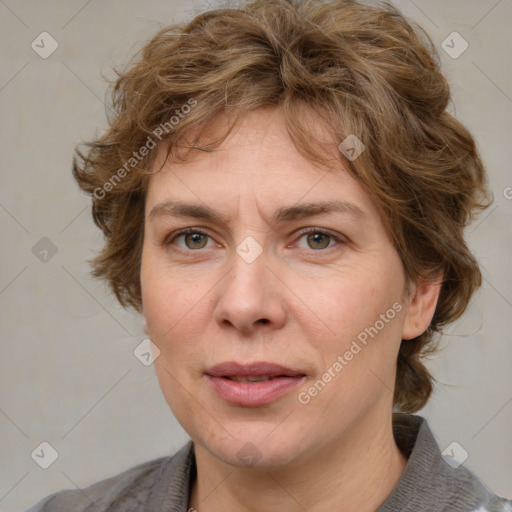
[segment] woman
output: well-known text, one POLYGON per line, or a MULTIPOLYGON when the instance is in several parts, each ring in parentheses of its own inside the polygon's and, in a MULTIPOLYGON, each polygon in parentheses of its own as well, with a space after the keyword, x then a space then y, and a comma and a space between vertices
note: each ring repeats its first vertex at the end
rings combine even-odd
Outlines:
POLYGON ((81 188, 92 196, 94 220, 106 236, 106 244, 94 263, 94 275, 107 280, 121 304, 143 313, 160 385, 170 408, 192 440, 175 455, 150 461, 81 491, 62 491, 41 501, 31 511, 135 511, 193 510, 208 512, 237 510, 452 511, 510 511, 512 503, 492 493, 465 467, 445 461, 425 420, 413 414, 428 402, 433 380, 420 358, 433 348, 436 333, 461 315, 482 279, 477 263, 463 239, 463 227, 489 203, 485 171, 470 133, 446 111, 450 91, 429 38, 391 6, 368 7, 353 1, 273 1, 252 2, 241 8, 205 12, 186 25, 164 28, 146 45, 139 59, 120 75, 113 89, 115 115, 108 131, 75 157, 74 174, 81 188))

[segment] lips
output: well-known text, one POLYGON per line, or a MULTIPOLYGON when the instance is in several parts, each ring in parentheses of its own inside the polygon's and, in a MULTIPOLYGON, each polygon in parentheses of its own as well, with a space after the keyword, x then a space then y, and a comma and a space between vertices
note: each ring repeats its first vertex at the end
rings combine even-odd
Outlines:
POLYGON ((225 376, 227 379, 238 382, 260 382, 275 379, 273 378, 277 378, 280 376, 273 376, 264 375, 260 376, 225 376))
POLYGON ((244 365, 234 362, 225 362, 208 369, 205 373, 215 392, 225 401, 232 404, 249 407, 254 407, 267 404, 288 393, 306 377, 305 373, 300 370, 287 367, 278 364, 266 362, 256 362, 244 365))
POLYGON ((304 372, 268 362, 256 362, 243 365, 235 362, 226 362, 214 366, 205 372, 209 375, 215 377, 274 377, 285 376, 294 377, 300 375, 304 375, 304 372))

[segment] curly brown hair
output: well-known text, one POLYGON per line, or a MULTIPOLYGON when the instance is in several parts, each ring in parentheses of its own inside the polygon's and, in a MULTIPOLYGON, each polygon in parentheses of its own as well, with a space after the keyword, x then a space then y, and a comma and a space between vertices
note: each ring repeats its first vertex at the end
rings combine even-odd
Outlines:
POLYGON ((464 241, 463 230, 477 212, 490 204, 485 171, 470 132, 446 110, 450 97, 449 86, 441 71, 439 56, 429 36, 387 2, 372 7, 352 0, 260 0, 201 13, 190 22, 161 29, 112 83, 112 115, 107 132, 86 145, 87 151, 76 149, 72 171, 81 189, 92 196, 92 217, 105 235, 105 246, 93 262, 93 275, 106 279, 121 305, 142 312, 140 266, 144 227, 145 192, 156 152, 150 151, 160 139, 168 141, 169 157, 185 147, 213 152, 226 138, 244 113, 267 106, 283 109, 290 138, 303 156, 320 165, 328 161, 312 129, 311 113, 326 124, 339 142, 354 133, 367 148, 354 162, 338 156, 381 209, 387 229, 402 260, 406 277, 411 281, 443 274, 442 288, 435 313, 428 329, 414 340, 402 341, 398 357, 394 402, 395 410, 413 412, 425 405, 433 389, 433 379, 421 359, 435 348, 435 334, 462 314, 482 279, 478 264, 464 241), (182 145, 185 133, 202 126, 223 110, 237 114, 226 133, 214 143, 182 145))

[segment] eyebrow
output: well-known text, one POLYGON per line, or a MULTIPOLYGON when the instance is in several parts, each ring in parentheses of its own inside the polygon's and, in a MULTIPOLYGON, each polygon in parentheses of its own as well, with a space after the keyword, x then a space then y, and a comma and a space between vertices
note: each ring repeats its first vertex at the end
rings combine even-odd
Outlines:
MULTIPOLYGON (((364 221, 369 219, 367 213, 358 206, 352 203, 342 200, 336 201, 316 202, 304 203, 280 208, 275 211, 272 219, 274 223, 278 223, 288 221, 299 220, 317 215, 325 214, 338 213, 348 214, 356 220, 364 221)), ((167 200, 156 205, 152 208, 149 214, 149 218, 160 216, 189 217, 203 220, 207 220, 221 224, 229 224, 228 219, 220 213, 205 205, 167 200)))

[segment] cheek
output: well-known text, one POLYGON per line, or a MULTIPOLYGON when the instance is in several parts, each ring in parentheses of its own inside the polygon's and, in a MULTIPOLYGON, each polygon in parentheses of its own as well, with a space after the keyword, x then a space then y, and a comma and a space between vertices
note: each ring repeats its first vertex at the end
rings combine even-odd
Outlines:
POLYGON ((166 265, 164 259, 155 254, 154 249, 148 248, 143 251, 141 266, 141 283, 143 310, 150 334, 156 338, 165 338, 172 335, 175 330, 183 325, 183 319, 195 314, 194 309, 200 302, 202 294, 200 281, 186 283, 179 271, 166 265))
POLYGON ((379 276, 377 272, 366 271, 360 272, 343 273, 343 275, 333 276, 328 280, 316 281, 313 287, 310 282, 304 282, 301 290, 296 294, 306 298, 304 302, 308 305, 316 318, 316 323, 322 327, 327 337, 337 339, 342 343, 354 338, 366 328, 374 324, 381 314, 385 313, 400 297, 397 286, 388 279, 379 276))
POLYGON ((402 302, 403 276, 400 271, 400 262, 390 254, 388 258, 381 258, 389 264, 385 270, 384 265, 360 266, 331 276, 331 279, 317 280, 314 286, 305 282, 297 294, 307 298, 304 302, 310 305, 314 314, 307 317, 296 316, 302 330, 312 335, 312 325, 319 325, 322 335, 313 336, 314 348, 322 363, 323 371, 331 371, 331 375, 323 373, 322 380, 329 381, 327 393, 322 392, 325 399, 343 402, 344 406, 357 407, 358 401, 365 399, 365 393, 371 396, 373 387, 382 388, 381 378, 388 386, 392 386, 395 369, 396 354, 401 340, 401 327, 403 320, 401 313, 404 309, 402 302))
POLYGON ((203 279, 195 279, 185 280, 180 272, 165 267, 149 255, 142 258, 141 279, 143 310, 149 337, 161 352, 155 363, 159 377, 165 379, 168 386, 174 387, 173 378, 165 375, 164 370, 173 376, 179 376, 179 380, 187 379, 199 371, 198 350, 204 358, 212 357, 207 351, 212 349, 212 343, 204 343, 205 333, 209 332, 207 323, 211 318, 208 309, 208 292, 213 286, 203 279))

